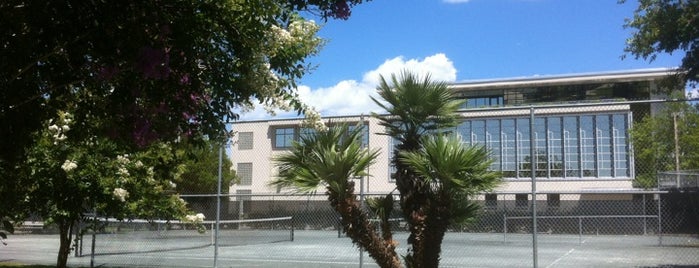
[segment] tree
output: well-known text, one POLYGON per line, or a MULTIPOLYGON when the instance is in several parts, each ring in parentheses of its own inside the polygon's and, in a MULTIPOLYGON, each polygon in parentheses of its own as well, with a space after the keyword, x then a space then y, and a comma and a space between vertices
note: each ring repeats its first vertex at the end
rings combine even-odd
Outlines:
POLYGON ((436 241, 428 241, 426 235, 434 232, 436 227, 427 220, 431 197, 428 187, 422 183, 419 175, 398 158, 401 152, 408 152, 420 150, 423 137, 442 132, 447 128, 456 126, 458 116, 455 112, 463 102, 455 99, 445 83, 431 81, 428 75, 421 81, 417 75, 404 71, 400 77, 392 75, 390 85, 382 76, 377 91, 385 103, 372 98, 379 106, 388 112, 387 116, 374 115, 386 129, 386 134, 397 141, 394 152, 394 158, 390 161, 397 171, 391 175, 396 182, 397 188, 400 194, 400 201, 402 213, 406 220, 411 233, 407 242, 412 246, 405 258, 409 262, 408 267, 436 267, 438 263, 439 253, 431 252, 429 248, 435 248, 436 241))
MULTIPOLYGON (((303 193, 313 193, 320 187, 324 187, 331 205, 342 217, 341 221, 343 229, 355 244, 365 249, 380 267, 400 267, 400 260, 395 250, 397 244, 392 238, 390 230, 382 229, 384 233, 379 233, 369 220, 370 216, 363 210, 355 192, 353 179, 369 175, 366 171, 378 155, 378 151, 371 151, 361 146, 361 139, 362 127, 358 127, 351 131, 347 125, 342 125, 323 130, 317 130, 313 134, 301 136, 299 142, 293 144, 290 152, 277 156, 274 160, 279 170, 279 177, 273 181, 272 185, 294 188, 303 193)), ((393 205, 392 197, 389 204, 393 205)))
POLYGON ((53 223, 59 228, 59 248, 56 267, 66 267, 72 239, 77 223, 86 218, 85 213, 94 212, 103 217, 156 219, 184 219, 188 211, 185 202, 176 195, 172 195, 173 185, 172 181, 176 176, 178 162, 170 145, 166 143, 155 143, 137 152, 130 152, 128 147, 121 146, 104 137, 96 136, 88 137, 90 128, 79 128, 79 126, 90 125, 76 120, 72 113, 60 112, 55 119, 47 120, 45 130, 35 133, 36 143, 29 149, 26 164, 23 168, 28 176, 22 177, 20 181, 26 190, 26 196, 20 201, 29 211, 41 217, 45 223, 53 223))
MULTIPOLYGON (((219 160, 222 160, 221 165, 221 194, 228 194, 230 184, 235 180, 235 171, 231 169, 232 164, 229 158, 225 154, 219 159, 220 142, 206 140, 201 144, 192 144, 185 142, 177 149, 186 151, 183 155, 183 161, 180 167, 181 171, 175 180, 176 186, 176 192, 183 195, 192 194, 214 194, 218 192, 219 174, 219 160)), ((211 205, 215 198, 206 196, 199 197, 187 197, 188 207, 209 217, 215 216, 215 207, 211 205)), ((224 207, 228 204, 222 201, 224 207)), ((223 201, 226 197, 220 197, 223 201)))
POLYGON ((695 130, 699 124, 699 109, 687 102, 668 102, 656 115, 645 117, 641 122, 634 124, 629 134, 634 147, 635 162, 637 167, 634 186, 644 188, 652 188, 657 186, 657 173, 666 171, 687 170, 694 170, 699 169, 699 133, 695 130), (679 167, 676 162, 676 155, 679 162, 679 167))
MULTIPOLYGON (((499 183, 500 173, 488 170, 493 161, 488 150, 483 146, 465 146, 456 135, 437 135, 423 137, 421 149, 414 151, 401 151, 398 160, 406 165, 417 175, 418 179, 415 183, 427 195, 428 203, 422 205, 422 210, 418 212, 424 219, 425 230, 411 229, 411 234, 425 241, 426 247, 412 252, 424 252, 420 255, 416 254, 406 256, 406 262, 409 267, 438 267, 442 240, 449 225, 464 223, 474 218, 477 214, 479 207, 468 198, 479 192, 492 190, 499 183), (425 258, 421 260, 415 259, 419 257, 425 258)), ((413 242, 413 248, 420 244, 413 242)))
MULTIPOLYGON (((175 182, 177 184, 176 188, 178 193, 183 194, 209 194, 217 192, 219 161, 219 150, 220 146, 215 142, 208 140, 203 145, 196 145, 186 144, 186 156, 181 168, 182 170, 175 182)), ((223 161, 221 167, 222 172, 221 189, 222 193, 228 193, 228 186, 235 180, 235 171, 231 169, 232 164, 229 158, 224 155, 222 159, 223 161)))
MULTIPOLYGON (((456 110, 463 101, 456 100, 444 83, 432 82, 428 76, 423 80, 408 72, 404 72, 400 79, 393 75, 391 87, 383 78, 378 92, 391 106, 374 100, 390 113, 385 116, 377 116, 390 135, 399 141, 395 155, 392 161, 397 170, 394 175, 400 195, 400 204, 411 233, 407 242, 412 246, 404 258, 407 267, 438 267, 443 236, 450 224, 461 223, 474 217, 478 207, 468 199, 474 193, 491 189, 498 183, 499 173, 488 170, 491 162, 488 151, 483 147, 470 147, 461 142, 456 135, 448 134, 445 128, 454 126, 458 117, 456 110)), ((304 193, 314 193, 321 185, 325 188, 332 207, 342 216, 343 229, 356 245, 366 250, 380 267, 400 267, 401 263, 395 251, 397 243, 393 239, 389 218, 394 202, 393 194, 367 200, 368 212, 363 209, 354 192, 354 178, 369 175, 364 171, 374 161, 377 151, 370 152, 362 148, 359 127, 351 131, 346 126, 317 131, 309 135, 303 135, 298 143, 293 144, 291 151, 274 158, 279 170, 279 177, 273 181, 273 185, 293 188, 304 193), (379 218, 379 229, 369 222, 369 212, 379 218)))
POLYGON ((19 180, 22 176, 21 165, 26 162, 26 150, 34 144, 33 133, 45 128, 44 123, 61 111, 71 111, 79 122, 93 121, 85 118, 99 118, 100 124, 91 126, 95 132, 117 143, 140 149, 160 141, 172 141, 181 136, 218 138, 225 133, 224 118, 236 118, 231 108, 251 108, 254 102, 305 112, 313 110, 299 101, 294 88, 297 80, 312 68, 304 59, 317 52, 323 41, 315 35, 319 28, 315 23, 298 15, 299 11, 309 10, 323 17, 346 19, 350 14, 350 8, 364 0, 344 0, 180 1, 77 1, 73 0, 43 1, 8 0, 0 2, 0 117, 2 140, 0 144, 0 213, 13 216, 26 192, 19 180))
MULTIPOLYGON (((635 10, 633 18, 626 20, 625 27, 634 29, 632 36, 628 39, 625 51, 632 54, 637 58, 642 58, 650 61, 654 60, 658 53, 672 53, 678 51, 684 51, 685 55, 682 61, 681 68, 685 73, 685 79, 694 83, 699 82, 699 31, 697 27, 699 16, 699 2, 695 1, 671 0, 639 0, 639 7, 635 10)), ((620 0, 621 4, 626 0, 620 0)))

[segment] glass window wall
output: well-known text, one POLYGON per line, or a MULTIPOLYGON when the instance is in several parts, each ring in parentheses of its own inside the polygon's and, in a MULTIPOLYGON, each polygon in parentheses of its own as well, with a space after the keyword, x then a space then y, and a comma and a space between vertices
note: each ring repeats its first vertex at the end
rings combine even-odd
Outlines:
POLYGON ((569 115, 537 117, 534 122, 534 147, 535 155, 532 160, 530 149, 530 122, 529 117, 478 119, 464 121, 455 129, 465 143, 484 145, 489 149, 494 160, 491 169, 502 171, 505 178, 530 178, 532 166, 536 167, 536 176, 540 178, 576 179, 589 177, 596 178, 627 178, 631 175, 628 136, 629 113, 603 113, 599 114, 569 115))

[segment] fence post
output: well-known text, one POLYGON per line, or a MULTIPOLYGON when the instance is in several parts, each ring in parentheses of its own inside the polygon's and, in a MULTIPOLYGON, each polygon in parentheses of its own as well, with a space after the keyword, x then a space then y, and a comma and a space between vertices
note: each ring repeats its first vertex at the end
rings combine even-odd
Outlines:
POLYGON ((530 120, 529 124, 530 144, 530 158, 531 180, 532 202, 531 210, 532 218, 532 231, 533 267, 538 267, 538 254, 537 231, 537 211, 536 204, 537 200, 536 195, 536 170, 537 160, 535 154, 536 144, 535 139, 536 137, 534 129, 535 125, 534 122, 535 118, 534 114, 534 107, 530 105, 530 120))

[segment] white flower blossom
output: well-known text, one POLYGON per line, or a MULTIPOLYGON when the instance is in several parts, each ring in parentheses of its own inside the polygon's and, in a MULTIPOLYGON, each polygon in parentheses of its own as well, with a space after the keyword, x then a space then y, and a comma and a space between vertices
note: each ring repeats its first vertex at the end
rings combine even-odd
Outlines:
POLYGON ((279 27, 275 25, 272 25, 271 27, 271 31, 274 36, 274 38, 278 41, 284 42, 290 40, 291 38, 291 34, 285 29, 279 27))
POLYGON ((304 125, 320 131, 324 131, 328 129, 328 128, 322 120, 321 114, 317 111, 316 111, 314 107, 305 106, 304 109, 305 118, 303 123, 304 125))
POLYGON ((65 172, 69 172, 76 168, 77 168, 77 164, 75 161, 69 160, 65 160, 61 167, 65 172))
POLYGON ((140 160, 137 160, 136 164, 135 162, 135 166, 136 168, 140 168, 144 167, 144 165, 140 160))
POLYGON ((50 131, 55 132, 59 131, 59 127, 57 125, 53 124, 48 127, 48 128, 50 131))
POLYGON ((125 202, 127 197, 129 196, 129 195, 128 191, 122 188, 115 188, 113 192, 113 196, 117 199, 122 202, 125 202))
POLYGON ((53 135, 53 138, 57 141, 63 141, 68 138, 67 137, 67 136, 61 133, 53 135))
POLYGON ((169 184, 171 188, 176 188, 177 186, 177 184, 171 181, 169 181, 169 184))
POLYGON ((194 223, 202 223, 205 218, 205 217, 202 213, 198 213, 195 215, 186 215, 185 217, 186 221, 194 223))
POLYGON ((62 127, 62 131, 65 132, 69 131, 70 129, 69 125, 63 125, 62 127))
POLYGON ((128 157, 128 154, 123 154, 125 155, 121 155, 117 156, 117 162, 123 165, 126 164, 128 164, 130 161, 128 157))
POLYGON ((121 175, 119 176, 123 176, 125 177, 130 175, 129 170, 124 167, 119 167, 117 171, 117 174, 121 175))

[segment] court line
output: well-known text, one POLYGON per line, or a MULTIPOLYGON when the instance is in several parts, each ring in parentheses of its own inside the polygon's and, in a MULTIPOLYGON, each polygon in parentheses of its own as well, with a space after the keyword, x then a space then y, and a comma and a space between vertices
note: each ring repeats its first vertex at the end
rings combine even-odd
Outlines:
POLYGON ((547 266, 546 266, 547 268, 551 267, 564 258, 569 255, 576 250, 574 249, 576 248, 572 248, 572 249, 568 251, 568 252, 557 259, 547 266))

